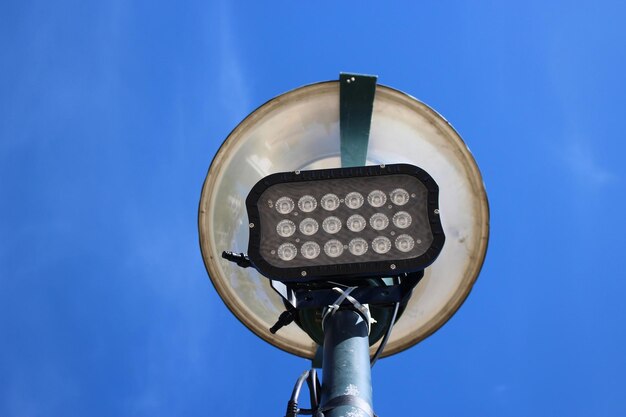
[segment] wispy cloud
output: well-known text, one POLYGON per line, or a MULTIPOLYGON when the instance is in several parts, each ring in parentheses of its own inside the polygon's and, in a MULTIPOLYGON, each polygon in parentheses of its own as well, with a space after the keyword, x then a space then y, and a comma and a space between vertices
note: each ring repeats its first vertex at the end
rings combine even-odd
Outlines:
POLYGON ((219 94, 226 114, 236 122, 240 121, 250 110, 250 102, 248 89, 241 59, 238 53, 236 34, 232 24, 233 18, 232 7, 229 1, 221 1, 219 7, 219 25, 218 38, 219 74, 218 78, 219 94))
POLYGON ((497 395, 501 395, 505 394, 508 390, 509 389, 507 385, 503 384, 498 384, 493 387, 493 393, 497 395))
POLYGON ((607 168, 603 166, 594 153, 593 148, 588 142, 578 141, 574 141, 565 145, 563 151, 563 158, 566 165, 580 181, 585 182, 591 185, 603 185, 609 183, 615 179, 615 175, 607 168))
POLYGON ((580 21, 588 23, 592 21, 576 14, 582 12, 573 8, 564 12, 563 18, 555 21, 551 33, 544 44, 548 75, 548 81, 552 94, 548 97, 553 101, 545 104, 552 106, 555 114, 559 114, 553 121, 558 127, 556 133, 561 138, 554 141, 554 151, 563 168, 581 185, 594 186, 603 186, 617 180, 618 167, 611 163, 607 156, 606 150, 616 146, 615 136, 611 130, 613 125, 604 122, 611 118, 615 101, 611 101, 611 96, 616 90, 611 87, 610 75, 614 69, 612 58, 615 48, 606 42, 614 42, 613 36, 603 30, 582 30, 571 22, 580 21))

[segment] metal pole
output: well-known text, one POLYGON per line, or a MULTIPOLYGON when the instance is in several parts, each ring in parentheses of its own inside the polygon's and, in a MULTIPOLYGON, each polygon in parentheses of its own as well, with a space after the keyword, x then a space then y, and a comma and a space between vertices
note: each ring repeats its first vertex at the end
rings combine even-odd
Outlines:
POLYGON ((324 324, 323 367, 323 382, 322 386, 320 410, 324 417, 373 417, 372 398, 371 373, 369 353, 368 325, 360 314, 353 310, 340 310, 326 316, 324 324))

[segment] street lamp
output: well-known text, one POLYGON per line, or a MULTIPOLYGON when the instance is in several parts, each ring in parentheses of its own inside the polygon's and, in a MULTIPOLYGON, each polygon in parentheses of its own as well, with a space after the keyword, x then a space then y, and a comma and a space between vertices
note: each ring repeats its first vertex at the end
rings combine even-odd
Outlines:
MULTIPOLYGON (((286 351, 311 359, 323 357, 324 383, 319 395, 313 371, 308 371, 298 382, 309 381, 313 407, 330 417, 341 411, 372 415, 369 361, 407 349, 439 329, 456 311, 468 295, 482 265, 486 251, 489 225, 487 200, 479 170, 465 144, 451 126, 433 110, 408 95, 375 83, 375 78, 342 73, 340 82, 319 83, 297 89, 276 98, 257 109, 232 131, 214 158, 202 191, 199 213, 200 245, 209 276, 222 299, 241 322, 266 341, 286 351), (352 371, 345 373, 336 366, 342 360, 352 371)), ((298 408, 291 403, 291 416, 298 408)))

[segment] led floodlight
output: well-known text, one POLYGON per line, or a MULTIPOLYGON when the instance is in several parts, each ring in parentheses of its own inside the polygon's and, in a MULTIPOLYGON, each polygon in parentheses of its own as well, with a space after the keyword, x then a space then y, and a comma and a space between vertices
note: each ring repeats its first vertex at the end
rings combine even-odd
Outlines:
POLYGON ((421 271, 433 262, 440 253, 445 239, 439 216, 437 183, 424 170, 409 164, 385 165, 277 173, 264 178, 253 187, 246 200, 250 232, 248 255, 253 266, 266 277, 284 282, 307 282, 325 280, 344 281, 351 278, 379 277, 421 271))

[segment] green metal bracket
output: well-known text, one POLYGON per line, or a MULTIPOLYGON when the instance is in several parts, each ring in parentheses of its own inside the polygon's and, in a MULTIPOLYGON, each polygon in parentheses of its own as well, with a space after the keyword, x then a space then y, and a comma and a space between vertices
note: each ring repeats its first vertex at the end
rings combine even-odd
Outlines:
POLYGON ((340 125, 341 167, 362 166, 366 165, 366 159, 374 98, 376 86, 377 76, 345 73, 340 73, 340 125))

